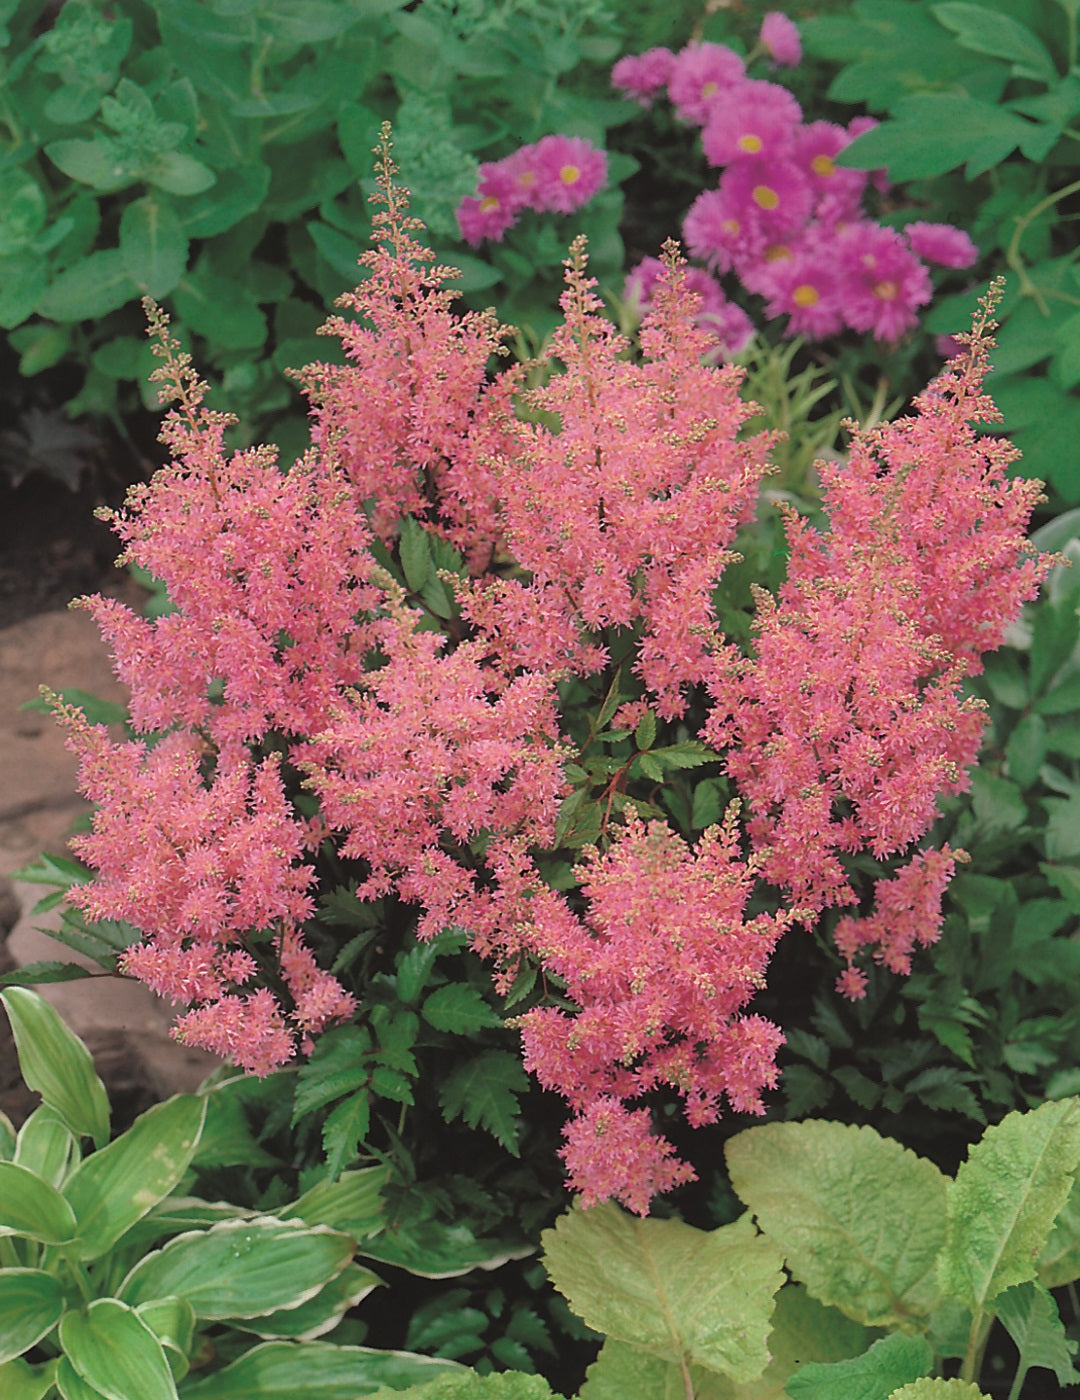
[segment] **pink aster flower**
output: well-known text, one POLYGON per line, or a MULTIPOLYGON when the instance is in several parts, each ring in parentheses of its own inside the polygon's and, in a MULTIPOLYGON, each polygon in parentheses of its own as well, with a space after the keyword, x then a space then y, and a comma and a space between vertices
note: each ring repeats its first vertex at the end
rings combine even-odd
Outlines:
POLYGON ((833 257, 824 248, 811 246, 794 248, 786 258, 775 259, 770 265, 770 284, 766 312, 770 317, 789 316, 785 334, 790 336, 801 335, 814 340, 823 339, 838 333, 844 325, 838 298, 838 288, 833 257))
POLYGON ((978 249, 966 232, 951 225, 918 221, 907 225, 903 232, 913 252, 926 261, 950 268, 966 268, 972 265, 978 257, 978 249))
POLYGON ((525 207, 539 211, 544 208, 541 196, 540 174, 538 166, 538 144, 530 144, 521 147, 497 163, 499 167, 510 180, 512 186, 511 201, 520 207, 525 207))
POLYGON ((859 217, 862 199, 868 180, 867 172, 837 166, 834 159, 854 139, 842 126, 825 121, 816 121, 803 127, 795 133, 792 158, 809 178, 814 195, 814 216, 822 223, 829 226, 852 221, 859 217))
POLYGON ((727 46, 705 42, 687 45, 675 58, 668 81, 668 93, 678 115, 685 121, 703 126, 707 120, 712 101, 725 87, 739 82, 745 75, 745 62, 727 46))
POLYGON ((517 210, 508 202, 493 194, 478 196, 464 196, 455 212, 462 238, 471 246, 476 247, 487 238, 498 243, 517 220, 517 210))
POLYGON ((728 271, 739 262, 759 257, 766 241, 752 207, 747 207, 747 200, 722 183, 719 189, 702 191, 694 201, 684 219, 682 231, 686 247, 692 255, 720 273, 728 271))
POLYGON ((612 84, 646 107, 650 106, 653 99, 659 91, 667 85, 675 60, 675 54, 665 47, 654 47, 638 55, 626 55, 613 66, 611 77, 612 84))
POLYGON ((896 231, 862 220, 839 235, 835 244, 844 318, 850 327, 861 332, 871 331, 876 339, 886 341, 897 340, 917 324, 917 310, 931 299, 932 285, 926 268, 914 255, 896 231))
POLYGON ((702 137, 703 150, 710 163, 719 167, 749 157, 767 158, 785 155, 790 149, 802 115, 798 102, 784 87, 765 81, 748 80, 727 86, 712 98, 702 137))
POLYGON ((797 26, 788 16, 781 12, 771 11, 764 16, 759 35, 759 43, 767 50, 776 66, 793 67, 798 65, 802 58, 801 40, 797 26))
POLYGON ((607 155, 583 138, 555 134, 544 137, 536 145, 535 152, 537 181, 536 208, 563 213, 570 213, 582 207, 605 184, 607 176, 607 155))
POLYGON ((794 163, 782 159, 764 160, 754 156, 731 164, 722 175, 719 188, 736 212, 735 218, 757 229, 764 243, 779 241, 802 227, 809 216, 812 204, 812 192, 807 177, 794 163))

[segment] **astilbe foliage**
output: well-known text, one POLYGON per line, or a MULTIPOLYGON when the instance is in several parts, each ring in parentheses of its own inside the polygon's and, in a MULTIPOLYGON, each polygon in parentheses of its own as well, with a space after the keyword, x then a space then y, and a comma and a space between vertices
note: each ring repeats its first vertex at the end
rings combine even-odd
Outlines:
POLYGON ((160 380, 175 401, 162 436, 174 458, 112 518, 130 559, 163 580, 176 611, 149 622, 112 600, 87 599, 130 689, 133 738, 121 741, 59 704, 95 815, 76 849, 97 874, 73 896, 89 918, 126 918, 144 934, 122 965, 184 1008, 176 1033, 261 1074, 285 1062, 330 1022, 363 1013, 304 942, 327 843, 358 881, 357 897, 415 906, 422 938, 453 924, 466 930, 505 993, 525 960, 540 964, 564 992, 520 1017, 527 1066, 572 1107, 563 1153, 571 1183, 590 1201, 613 1197, 644 1213, 651 1196, 694 1175, 652 1128, 643 1095, 674 1088, 692 1124, 714 1120, 723 1106, 761 1113, 782 1032, 747 1009, 782 932, 856 899, 844 858, 862 850, 899 864, 867 918, 847 914, 836 931, 849 993, 858 993, 862 950, 903 971, 915 942, 930 940, 955 853, 918 852, 938 792, 957 790, 977 745, 980 717, 958 688, 1037 584, 1042 565, 1022 552, 1035 486, 1006 479, 1007 450, 969 427, 991 411, 980 390, 986 333, 918 403, 915 417, 855 438, 849 465, 825 470, 826 535, 792 517, 790 576, 776 599, 760 596, 755 653, 746 659, 721 634, 712 599, 737 531, 754 513, 770 439, 739 436, 751 409, 739 399, 739 371, 702 364, 709 342, 673 248, 635 357, 602 314, 580 243, 570 249, 562 326, 549 344, 546 382, 528 390, 522 367, 487 371, 506 336, 492 314, 456 313, 448 278, 419 241, 383 141, 375 245, 363 258, 369 276, 343 302, 365 318, 327 323, 345 344, 347 364, 309 366, 313 448, 286 470, 271 449, 225 450, 227 418, 204 409, 204 388, 154 311, 160 380), (613 779, 598 843, 581 851, 570 891, 546 884, 539 858, 553 850, 574 747, 560 703, 565 682, 608 692, 614 674, 623 716, 680 719, 693 695, 710 705, 703 736, 742 790, 744 805, 692 843, 655 817, 613 816, 613 779), (469 573, 441 575, 460 608, 439 621, 380 563, 406 523, 461 550, 469 573), (778 913, 751 912, 762 881, 781 891, 778 913))

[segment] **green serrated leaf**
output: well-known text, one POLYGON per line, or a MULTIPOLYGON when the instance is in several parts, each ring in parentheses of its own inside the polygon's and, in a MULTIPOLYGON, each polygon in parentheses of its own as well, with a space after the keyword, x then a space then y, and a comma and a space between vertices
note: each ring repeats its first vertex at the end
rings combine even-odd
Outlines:
POLYGON ((701 1231, 674 1219, 640 1219, 607 1202, 584 1210, 574 1208, 542 1235, 545 1264, 555 1286, 589 1326, 616 1340, 630 1343, 651 1357, 672 1365, 697 1364, 744 1382, 758 1378, 770 1360, 767 1343, 776 1292, 783 1282, 783 1256, 774 1244, 756 1233, 749 1217, 712 1231, 701 1231))
POLYGON ((811 1120, 799 1123, 773 1123, 749 1129, 729 1140, 725 1151, 734 1191, 754 1213, 762 1229, 785 1253, 790 1271, 815 1297, 868 1326, 906 1326, 929 1313, 939 1298, 934 1265, 945 1236, 944 1211, 946 1180, 936 1166, 869 1128, 811 1120), (876 1201, 872 1213, 865 1208, 868 1199, 876 1201))
POLYGON ((507 1051, 491 1050, 471 1059, 451 1072, 440 1087, 439 1102, 447 1122, 460 1118, 471 1128, 481 1127, 490 1133, 513 1155, 517 1156, 520 1127, 518 1097, 528 1089, 528 1078, 517 1055, 507 1051))
POLYGON ((787 1382, 786 1393, 792 1400, 878 1400, 899 1387, 924 1376, 933 1364, 933 1351, 922 1336, 909 1336, 898 1332, 879 1339, 862 1355, 829 1364, 814 1363, 804 1366, 787 1382))
POLYGON ((370 1126, 370 1094, 366 1088, 346 1099, 329 1113, 323 1126, 322 1137, 328 1172, 333 1177, 338 1176, 348 1164, 356 1160, 360 1145, 366 1139, 370 1126))
POLYGON ((942 1289, 975 1310, 987 1307, 1004 1289, 1035 1279, 1038 1255, 1045 1246, 1054 1221, 1069 1196, 1080 1155, 1080 1102, 1072 1098, 1043 1104, 1027 1113, 1013 1112, 989 1129, 971 1150, 948 1189, 948 1231, 937 1270, 942 1289))
POLYGON ((1011 61, 1017 74, 1050 84, 1056 83, 1058 76, 1054 62, 1042 41, 1025 24, 987 5, 964 3, 960 0, 948 0, 931 7, 931 11, 940 22, 955 33, 960 44, 974 52, 1011 61))
POLYGON ((890 1394, 887 1400, 992 1400, 977 1385, 957 1379, 926 1378, 904 1385, 890 1394))
POLYGON ((484 1029, 502 1026, 502 1020, 477 989, 462 983, 453 983, 437 989, 425 999, 422 1010, 423 1019, 438 1030, 467 1035, 484 1029))

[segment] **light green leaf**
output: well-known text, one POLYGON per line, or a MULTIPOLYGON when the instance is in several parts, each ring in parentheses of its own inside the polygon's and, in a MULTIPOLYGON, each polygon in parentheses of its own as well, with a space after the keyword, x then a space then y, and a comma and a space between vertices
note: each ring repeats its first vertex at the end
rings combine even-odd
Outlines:
POLYGON ((382 1192, 388 1178, 388 1168, 381 1165, 342 1173, 336 1180, 326 1179, 316 1184, 294 1202, 277 1213, 281 1219, 297 1218, 308 1225, 326 1225, 335 1230, 343 1231, 358 1240, 376 1232, 383 1224, 384 1209, 382 1192))
POLYGON ((773 1123, 749 1129, 733 1137, 726 1146, 728 1168, 735 1192, 754 1213, 763 1231, 784 1251, 790 1272, 817 1298, 867 1326, 910 1326, 933 1308, 939 1294, 934 1275, 935 1260, 944 1240, 945 1179, 936 1166, 869 1128, 812 1120, 799 1123, 773 1123))
POLYGON ((944 25, 955 33, 961 45, 975 52, 1011 61, 1017 74, 1050 84, 1056 83, 1058 76, 1053 60, 1042 41, 1026 25, 986 4, 963 3, 958 0, 932 6, 932 13, 944 25))
POLYGON ((168 193, 180 196, 190 196, 199 194, 209 189, 216 183, 217 177, 213 170, 202 162, 187 154, 173 150, 161 153, 144 172, 144 177, 148 183, 168 193))
POLYGON ((76 1136, 89 1136, 99 1148, 109 1139, 109 1106, 105 1089, 94 1068, 92 1058, 80 1040, 66 1027, 56 1011, 41 997, 28 989, 12 987, 0 991, 0 996, 10 1020, 22 1074, 28 1087, 41 1094, 43 1101, 57 1112, 76 1136))
POLYGON ((182 1234, 136 1263, 117 1291, 123 1300, 135 1304, 172 1294, 187 1299, 201 1320, 256 1317, 305 1302, 345 1268, 352 1256, 355 1242, 348 1236, 325 1228, 266 1217, 222 1222, 207 1230, 182 1234))
POLYGON ((442 1371, 464 1372, 457 1363, 403 1352, 385 1351, 313 1341, 304 1343, 276 1342, 262 1343, 222 1370, 193 1385, 185 1386, 184 1400, 354 1400, 385 1385, 402 1391, 442 1371))
POLYGON ((56 1385, 62 1400, 109 1400, 97 1388, 92 1386, 80 1376, 66 1356, 62 1356, 57 1359, 56 1378, 56 1385))
POLYGON ((842 152, 836 163, 862 169, 887 168, 891 179, 898 182, 935 177, 966 163, 968 179, 1002 161, 1037 129, 1032 123, 999 106, 959 93, 922 93, 901 99, 895 106, 895 116, 862 135, 842 152))
POLYGON ((448 1074, 440 1089, 439 1100, 446 1122, 461 1118, 470 1128, 481 1126, 489 1132, 510 1152, 517 1156, 519 1132, 519 1112, 518 1097, 528 1089, 529 1082, 518 1056, 509 1051, 491 1050, 469 1060, 448 1074))
POLYGON ((78 1224, 78 1258, 92 1260, 107 1252, 131 1226, 174 1190, 190 1165, 201 1131, 207 1106, 204 1096, 178 1095, 145 1111, 121 1137, 83 1161, 65 1184, 63 1193, 74 1211, 78 1224))
POLYGON ((432 554, 427 534, 411 514, 402 521, 399 546, 402 569, 409 587, 415 593, 419 593, 433 574, 433 563, 432 554))
POLYGON ((327 1160, 327 1172, 332 1177, 338 1176, 349 1162, 354 1161, 358 1155, 360 1144, 368 1135, 371 1113, 371 1096, 368 1088, 363 1088, 346 1098, 327 1115, 322 1128, 322 1141, 327 1160))
POLYGON ((54 141, 44 148, 46 156, 69 178, 104 192, 115 192, 133 183, 138 177, 137 168, 125 161, 118 160, 116 144, 106 136, 92 140, 64 139, 54 141))
POLYGON ((8 1400, 43 1400, 53 1392, 57 1363, 56 1359, 33 1367, 19 1358, 5 1363, 0 1363, 0 1393, 8 1400))
MULTIPOLYGON (((482 1376, 471 1370, 458 1373, 449 1372, 418 1387, 410 1387, 407 1393, 411 1400, 559 1400, 542 1377, 511 1371, 482 1376)), ((381 1388, 371 1396, 371 1400, 395 1400, 400 1391, 381 1388)), ((632 1393, 635 1400, 645 1400, 645 1392, 635 1388, 632 1392, 622 1392, 622 1400, 632 1393)), ((695 1391, 695 1400, 712 1400, 706 1391, 695 1391)))
POLYGON ((360 1265, 350 1263, 337 1277, 327 1282, 316 1295, 304 1303, 257 1317, 247 1323, 247 1330, 264 1339, 283 1338, 306 1341, 319 1337, 332 1330, 346 1313, 383 1282, 376 1274, 360 1265))
POLYGON ((1045 1288, 1051 1289, 1071 1283, 1080 1278, 1080 1176, 1074 1182, 1066 1203, 1055 1219, 1050 1235, 1038 1258, 1038 1280, 1045 1288))
POLYGON ((66 1356, 80 1377, 111 1400, 176 1400, 177 1392, 165 1354, 159 1341, 132 1309, 114 1299, 97 1299, 83 1311, 66 1313, 60 1322, 59 1337, 66 1356))
POLYGON ((68 1201, 48 1182, 41 1179, 26 1167, 10 1162, 0 1162, 0 1236, 16 1235, 51 1244, 65 1243, 74 1239, 76 1231, 76 1220, 68 1201))
POLYGON ((1010 1335, 1019 1353, 1019 1372, 1024 1373, 1034 1367, 1053 1371, 1059 1383, 1064 1386, 1077 1383, 1080 1379, 1073 1362, 1078 1343, 1068 1339, 1055 1301, 1045 1289, 1032 1281, 1009 1289, 996 1300, 994 1312, 1010 1335))
POLYGON ((988 1129, 979 1143, 974 1146, 948 1189, 948 1232, 938 1269, 941 1288, 975 1310, 985 1307, 1005 1289, 1035 1278, 1038 1256, 1048 1240, 1053 1222, 1068 1198, 1080 1157, 1080 1103, 1074 1098, 1045 1103, 1028 1113, 1011 1112, 1001 1123, 988 1129))
POLYGON ((769 1362, 767 1342, 776 1293, 783 1282, 783 1257, 776 1246, 756 1233, 748 1216, 732 1225, 705 1233, 675 1219, 640 1219, 607 1202, 587 1210, 573 1209, 542 1235, 544 1261, 554 1285, 589 1326, 675 1366, 696 1364, 744 1382, 759 1377, 769 1362))
POLYGON ((6 329, 15 328, 29 317, 48 287, 48 275, 46 260, 37 253, 25 252, 0 258, 0 326, 6 329))
POLYGON ((19 1165, 25 1167, 51 1186, 58 1187, 63 1183, 73 1158, 77 1161, 79 1154, 77 1141, 59 1114, 46 1104, 42 1104, 27 1117, 19 1132, 12 1160, 19 1165))
POLYGON ((1045 721, 1039 714, 1029 713, 1019 721, 1006 743, 1006 753, 1009 775, 1023 789, 1035 783, 1046 757, 1047 745, 1047 733, 1045 721))
POLYGON ((503 1023, 501 1018, 486 1001, 478 989, 462 983, 452 983, 439 988, 426 998, 422 1010, 423 1019, 438 1030, 467 1035, 486 1028, 501 1027, 503 1023))
POLYGON ((891 1393, 887 1400, 992 1400, 977 1385, 957 1379, 946 1380, 934 1378, 918 1380, 905 1385, 891 1393))
POLYGON ((128 272, 119 249, 105 249, 91 253, 62 272, 52 281, 37 302, 35 308, 38 314, 48 319, 63 323, 84 320, 97 320, 138 297, 139 288, 128 272))
POLYGON ((196 1321, 194 1311, 185 1299, 173 1296, 156 1299, 137 1306, 135 1311, 140 1320, 152 1331, 162 1345, 175 1380, 181 1380, 187 1373, 194 1342, 196 1321))
POLYGON ((910 1336, 897 1332, 877 1340, 863 1355, 827 1364, 813 1363, 803 1367, 787 1382, 787 1394, 791 1400, 878 1400, 900 1386, 923 1377, 933 1364, 933 1351, 922 1336, 910 1336))
POLYGON ((478 1269, 489 1271, 499 1268, 508 1261, 526 1257, 534 1252, 534 1245, 522 1242, 476 1238, 466 1224, 445 1225, 435 1221, 428 1221, 403 1229, 386 1229, 372 1239, 363 1241, 357 1251, 361 1257, 403 1269, 419 1277, 434 1279, 457 1277, 478 1269))
MULTIPOLYGON (((6 1267, 0 1270, 0 1362, 8 1362, 30 1350, 59 1322, 64 1310, 64 1293, 59 1281, 44 1271, 26 1268, 6 1267)), ((0 1390, 7 1400, 7 1390, 0 1390)), ((0 1378, 4 1368, 0 1366, 0 1378)))
POLYGON ((119 244, 125 268, 142 292, 156 299, 161 299, 173 290, 186 268, 188 253, 188 241, 171 203, 152 194, 127 205, 121 218, 119 244))

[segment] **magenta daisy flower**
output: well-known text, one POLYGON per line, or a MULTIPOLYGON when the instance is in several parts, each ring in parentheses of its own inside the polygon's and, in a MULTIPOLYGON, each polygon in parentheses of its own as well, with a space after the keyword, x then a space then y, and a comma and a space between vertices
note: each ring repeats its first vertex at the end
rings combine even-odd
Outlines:
POLYGON ((788 16, 781 12, 771 11, 764 16, 759 35, 759 43, 766 49, 776 66, 794 67, 800 63, 802 58, 801 40, 797 26, 788 16))
POLYGON ((834 158, 853 140, 844 127, 825 121, 816 121, 805 126, 795 133, 793 159, 809 180, 815 196, 814 212, 816 217, 828 226, 858 218, 868 177, 866 172, 837 166, 834 158))
POLYGON ((927 269, 914 255, 896 231, 863 220, 847 228, 835 241, 841 308, 847 324, 857 332, 871 331, 877 340, 894 341, 917 324, 917 310, 931 299, 932 287, 927 269))
POLYGON ((750 210, 731 196, 730 192, 720 189, 704 191, 696 198, 686 215, 682 227, 683 237, 689 252, 708 266, 722 273, 728 271, 739 261, 758 256, 765 242, 757 221, 750 210))
POLYGON ((668 81, 668 93, 678 115, 685 121, 699 125, 705 125, 713 98, 725 88, 742 80, 745 75, 745 62, 727 46, 706 42, 688 45, 676 56, 668 81))
POLYGON ((556 134, 543 137, 535 146, 537 185, 535 208, 569 214, 582 207, 605 184, 607 176, 607 154, 582 138, 556 134))
POLYGON ((736 212, 735 217, 757 226, 765 242, 782 241, 785 236, 801 228, 810 215, 813 199, 809 179, 793 162, 781 159, 748 158, 731 164, 721 178, 719 187, 736 212))
POLYGON ((952 225, 919 221, 907 225, 903 232, 913 252, 926 261, 950 268, 967 268, 977 260, 978 249, 966 232, 952 225))
POLYGON ((818 340, 837 334, 845 325, 838 298, 838 284, 833 256, 822 249, 796 247, 788 256, 771 263, 771 285, 765 310, 770 317, 789 316, 785 334, 790 336, 799 335, 818 340))
POLYGON ((644 106, 650 106, 653 99, 667 84, 675 61, 675 55, 671 50, 661 47, 654 47, 638 55, 626 55, 615 64, 612 70, 611 79, 613 85, 644 106))
POLYGON ((505 233, 517 220, 518 208, 507 200, 502 200, 491 193, 477 197, 467 196, 462 199, 456 211, 456 215, 462 238, 471 246, 476 247, 485 239, 501 241, 505 233))
POLYGON ((712 100, 702 138, 704 152, 711 165, 723 166, 740 159, 781 156, 789 151, 802 116, 798 101, 784 88, 771 82, 748 80, 724 88, 712 100))

